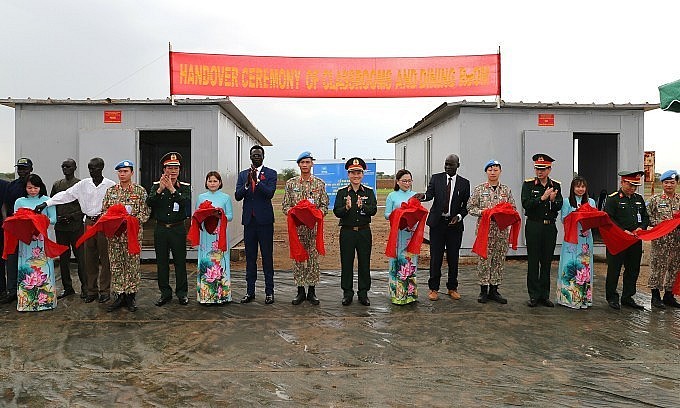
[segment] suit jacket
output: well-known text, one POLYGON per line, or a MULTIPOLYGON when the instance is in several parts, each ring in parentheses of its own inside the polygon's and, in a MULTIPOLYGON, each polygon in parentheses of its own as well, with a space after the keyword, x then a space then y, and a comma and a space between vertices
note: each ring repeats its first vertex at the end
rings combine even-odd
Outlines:
POLYGON ((277 176, 277 171, 263 166, 258 177, 258 181, 253 192, 248 180, 249 169, 239 172, 234 196, 237 202, 243 200, 242 225, 249 225, 253 220, 257 225, 274 224, 274 213, 272 203, 272 199, 276 190, 277 176))
MULTIPOLYGON (((448 201, 448 196, 446 195, 448 175, 444 172, 432 175, 426 191, 424 201, 428 201, 434 199, 433 205, 431 207, 426 223, 429 226, 433 226, 439 223, 443 214, 447 212, 446 205, 448 201)), ((462 222, 467 213, 467 204, 470 197, 470 181, 459 175, 456 175, 456 181, 453 190, 450 213, 453 216, 460 214, 462 218, 453 228, 463 231, 464 227, 462 222)))

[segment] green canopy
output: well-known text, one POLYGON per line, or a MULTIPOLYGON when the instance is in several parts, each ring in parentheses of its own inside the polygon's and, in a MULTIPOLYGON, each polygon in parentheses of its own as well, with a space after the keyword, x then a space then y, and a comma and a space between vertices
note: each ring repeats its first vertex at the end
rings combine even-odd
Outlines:
POLYGON ((661 109, 676 112, 680 112, 680 80, 675 81, 658 87, 660 95, 660 105, 661 109))

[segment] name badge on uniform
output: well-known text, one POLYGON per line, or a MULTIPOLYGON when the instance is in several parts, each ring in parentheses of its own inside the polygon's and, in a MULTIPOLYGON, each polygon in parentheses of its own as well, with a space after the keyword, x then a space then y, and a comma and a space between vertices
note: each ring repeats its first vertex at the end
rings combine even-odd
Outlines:
POLYGON ((178 203, 174 202, 176 203, 173 203, 173 212, 177 212, 179 211, 179 207, 180 207, 178 203))
POLYGON ((637 214, 637 223, 641 223, 642 221, 641 215, 639 211, 637 214))
POLYGON ((316 203, 315 202, 314 199, 310 197, 309 199, 308 197, 308 201, 312 204, 316 203))
POLYGON ((125 208, 128 214, 131 214, 132 212, 132 206, 130 205, 125 205, 125 208))

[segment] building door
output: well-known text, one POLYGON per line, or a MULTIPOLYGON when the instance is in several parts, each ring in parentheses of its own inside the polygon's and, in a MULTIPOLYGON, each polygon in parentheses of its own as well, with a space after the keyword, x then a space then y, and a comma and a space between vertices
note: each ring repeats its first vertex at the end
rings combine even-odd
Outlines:
POLYGON ((617 150, 618 142, 618 134, 584 133, 574 133, 574 144, 577 154, 576 167, 575 171, 587 180, 588 184, 588 193, 600 207, 602 197, 618 189, 617 176, 617 162, 618 154, 617 150))

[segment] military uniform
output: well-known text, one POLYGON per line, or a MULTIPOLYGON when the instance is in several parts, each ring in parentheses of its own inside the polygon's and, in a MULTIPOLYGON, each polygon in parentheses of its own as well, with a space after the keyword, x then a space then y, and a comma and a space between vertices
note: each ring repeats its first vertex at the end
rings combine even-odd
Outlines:
MULTIPOLYGON (((158 193, 160 182, 154 182, 146 201, 152 211, 152 216, 156 221, 154 233, 154 244, 156 256, 159 289, 161 293, 161 298, 157 303, 165 304, 172 298, 172 289, 169 283, 169 256, 172 251, 176 282, 175 292, 181 303, 187 299, 188 289, 186 262, 186 254, 187 250, 185 221, 190 208, 191 193, 190 184, 177 181, 174 186, 175 192, 171 193, 167 188, 158 193)), ((161 161, 163 166, 174 165, 180 166, 181 157, 178 153, 172 152, 165 155, 161 161)))
MULTIPOLYGON (((550 294, 550 271, 556 243, 557 233, 555 221, 563 203, 561 183, 548 177, 544 186, 537 177, 525 179, 522 186, 521 199, 526 217, 525 234, 528 263, 527 288, 530 299, 530 306, 535 306, 536 301, 551 305, 549 298, 550 294), (557 193, 554 201, 547 200, 540 200, 547 188, 553 188, 557 193)), ((538 154, 533 156, 534 167, 538 169, 551 167, 552 160, 549 156, 538 154)))
MULTIPOLYGON (((651 254, 650 258, 651 270, 648 281, 648 286, 652 291, 652 305, 663 308, 664 304, 677 307, 678 303, 673 297, 672 290, 680 263, 680 256, 678 252, 680 245, 680 229, 676 229, 664 237, 651 241, 651 254), (662 303, 660 296, 661 289, 665 291, 662 303)), ((676 193, 671 196, 663 193, 652 196, 649 201, 647 208, 650 219, 650 226, 655 226, 666 220, 673 219, 675 214, 680 213, 680 195, 676 193)), ((677 179, 677 173, 673 171, 667 171, 661 177, 661 181, 677 179)))
MULTIPOLYGON (((642 256, 642 242, 639 241, 615 256, 607 251, 606 299, 612 308, 618 308, 619 296, 617 289, 621 267, 624 267, 622 292, 621 297, 621 304, 637 307, 632 297, 636 292, 636 284, 640 269, 640 263, 642 256)), ((621 188, 608 196, 605 205, 605 211, 613 222, 621 228, 627 231, 632 232, 639 228, 646 229, 649 225, 649 218, 643 197, 635 192, 628 197, 621 188)), ((641 172, 621 172, 622 181, 630 181, 624 177, 637 174, 638 183, 641 172)))
MULTIPOLYGON (((372 243, 372 236, 370 228, 371 217, 377 213, 377 201, 374 191, 369 187, 362 185, 355 191, 351 184, 338 190, 335 201, 333 211, 336 217, 340 218, 340 235, 339 239, 341 262, 341 287, 343 291, 343 303, 348 304, 354 295, 353 284, 353 271, 355 252, 358 260, 358 296, 361 302, 367 304, 367 294, 371 287, 370 262, 372 243), (351 209, 346 209, 347 196, 351 198, 351 209), (357 203, 358 197, 362 197, 362 208, 358 207, 357 203)), ((362 170, 366 168, 365 162, 358 158, 351 158, 345 166, 348 171, 358 169, 362 170)))

